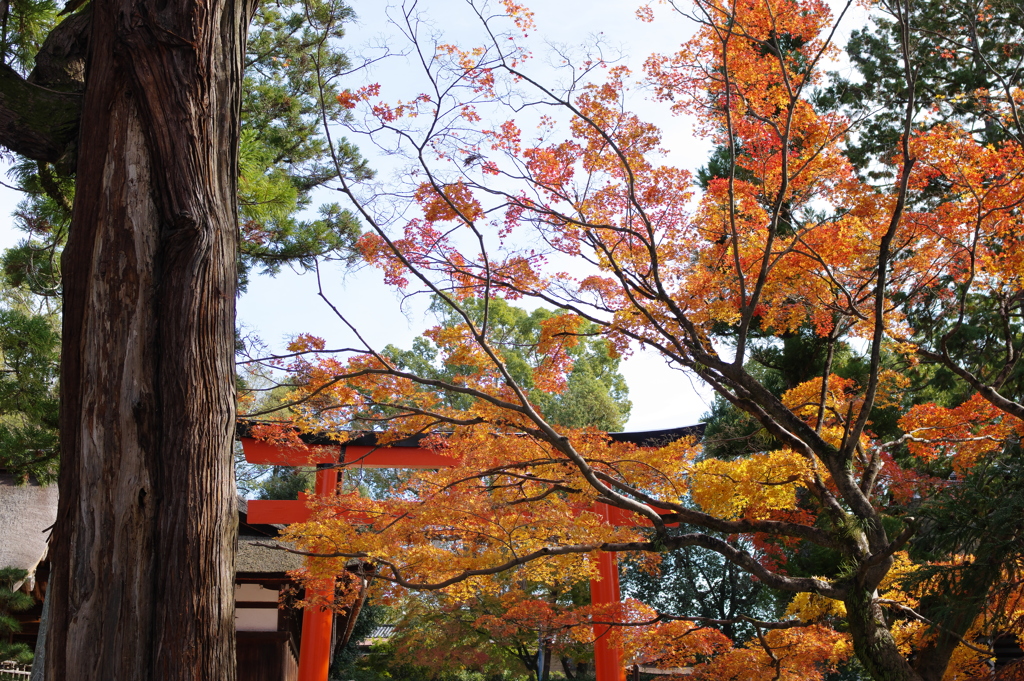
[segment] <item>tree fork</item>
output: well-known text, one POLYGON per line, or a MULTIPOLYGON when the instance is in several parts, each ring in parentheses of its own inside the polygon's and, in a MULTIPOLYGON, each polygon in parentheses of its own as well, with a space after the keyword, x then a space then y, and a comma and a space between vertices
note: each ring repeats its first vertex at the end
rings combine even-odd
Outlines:
POLYGON ((235 675, 233 603, 235 508, 231 450, 234 426, 233 350, 237 236, 236 191, 240 91, 246 30, 253 10, 252 0, 174 0, 162 5, 139 0, 93 0, 88 69, 79 137, 76 192, 70 236, 63 258, 64 291, 60 503, 52 544, 51 619, 46 656, 46 679, 233 680, 235 675))

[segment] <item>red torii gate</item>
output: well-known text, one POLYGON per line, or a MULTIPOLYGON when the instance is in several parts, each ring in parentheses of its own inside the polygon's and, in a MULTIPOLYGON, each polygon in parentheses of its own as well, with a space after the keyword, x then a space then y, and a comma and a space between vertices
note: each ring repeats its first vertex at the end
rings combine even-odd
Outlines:
MULTIPOLYGON (((283 447, 242 435, 241 439, 246 460, 250 463, 291 466, 317 465, 314 493, 319 496, 331 496, 337 491, 339 464, 375 468, 432 469, 454 466, 457 461, 419 446, 419 437, 378 446, 372 433, 359 436, 344 444, 313 436, 304 438, 308 447, 305 451, 283 447)), ((310 607, 303 614, 298 681, 326 681, 329 670, 333 613, 330 609, 310 607)), ((310 512, 304 499, 294 500, 252 500, 248 502, 248 521, 259 524, 292 524, 309 520, 310 512)), ((626 681, 621 648, 605 636, 611 625, 594 625, 595 639, 594 646, 596 681, 626 681)), ((591 602, 595 604, 618 603, 621 599, 616 554, 602 551, 597 558, 601 580, 591 580, 591 602)), ((613 441, 631 442, 641 446, 659 446, 688 435, 700 435, 703 429, 701 425, 681 428, 631 433, 608 433, 613 441)), ((599 502, 594 510, 608 523, 625 524, 631 522, 625 511, 599 502)), ((316 594, 328 600, 333 600, 333 591, 316 594)))

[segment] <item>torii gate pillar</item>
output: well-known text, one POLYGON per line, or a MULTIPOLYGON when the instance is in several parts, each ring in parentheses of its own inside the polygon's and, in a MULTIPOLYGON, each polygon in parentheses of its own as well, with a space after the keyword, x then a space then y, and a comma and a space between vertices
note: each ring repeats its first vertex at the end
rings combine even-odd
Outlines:
MULTIPOLYGON (((605 624, 594 624, 593 628, 595 637, 594 652, 596 681, 625 681, 622 647, 610 636, 612 626, 605 624)), ((601 581, 591 580, 591 604, 606 604, 619 603, 621 599, 616 553, 611 552, 600 552, 597 557, 601 581)), ((594 509, 606 523, 612 524, 612 509, 604 503, 598 503, 594 509)))
MULTIPOLYGON (((331 652, 334 612, 328 607, 307 607, 303 612, 302 635, 300 649, 298 681, 324 681, 328 678, 331 652)), ((338 469, 331 467, 318 467, 315 483, 315 494, 322 498, 333 496, 337 491, 338 469)), ((314 591, 311 596, 325 599, 328 603, 333 602, 335 595, 333 585, 331 589, 314 591)))

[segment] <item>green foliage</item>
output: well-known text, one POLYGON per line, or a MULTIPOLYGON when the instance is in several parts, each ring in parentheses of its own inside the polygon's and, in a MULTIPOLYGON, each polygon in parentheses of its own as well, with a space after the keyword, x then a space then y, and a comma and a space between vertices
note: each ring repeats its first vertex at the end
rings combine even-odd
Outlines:
MULTIPOLYGON (((486 305, 488 342, 501 354, 512 377, 525 388, 531 400, 552 423, 569 428, 592 427, 609 432, 621 431, 629 415, 631 405, 625 380, 618 370, 620 359, 612 355, 609 342, 596 336, 594 327, 584 326, 579 344, 569 352, 574 364, 563 393, 552 394, 535 388, 532 373, 542 360, 537 350, 543 321, 550 319, 555 313, 541 308, 528 312, 500 299, 493 299, 486 305)), ((437 346, 427 338, 418 337, 409 351, 388 345, 383 352, 399 367, 423 377, 448 381, 469 369, 441 361, 437 346)), ((483 325, 485 306, 482 300, 468 300, 463 304, 476 324, 483 325)), ((451 327, 463 321, 440 305, 434 305, 444 327, 451 327)), ((467 398, 446 394, 445 398, 456 403, 467 398)))
POLYGON ((13 590, 14 584, 24 579, 27 574, 26 570, 10 567, 0 568, 0 661, 12 660, 24 664, 31 663, 34 654, 25 643, 11 643, 11 636, 21 630, 17 620, 13 617, 11 613, 27 610, 33 606, 35 602, 33 598, 27 594, 13 590))
MULTIPOLYGON (((1024 393, 1024 367, 1018 362, 1007 362, 1007 341, 1018 354, 1022 348, 1021 329, 1016 312, 994 296, 973 295, 966 298, 962 318, 942 314, 936 298, 927 298, 910 310, 907 321, 913 325, 918 338, 925 339, 932 347, 941 346, 962 366, 985 382, 994 385, 1007 397, 1018 400, 1024 393)), ((916 381, 921 391, 940 404, 952 406, 969 397, 970 392, 949 369, 929 364, 914 368, 914 374, 921 374, 921 380, 916 381)))
POLYGON ((60 340, 55 316, 12 309, 0 309, 0 406, 0 466, 18 476, 32 476, 45 483, 55 478, 58 464, 58 440, 57 435, 59 408, 57 384, 60 340))
MULTIPOLYGON (((359 662, 366 667, 396 678, 447 680, 528 679, 547 681, 551 678, 549 664, 538 670, 538 640, 542 635, 530 624, 506 619, 510 602, 507 595, 479 594, 471 601, 454 602, 441 593, 424 593, 407 597, 402 606, 393 634, 386 644, 375 646, 368 659, 359 662), (493 626, 495 620, 503 620, 500 628, 493 626)), ((565 608, 586 604, 588 597, 585 584, 553 585, 519 584, 513 574, 502 578, 507 588, 525 587, 525 591, 516 593, 515 598, 543 599, 554 608, 565 608)), ((562 659, 580 667, 588 666, 592 658, 592 646, 577 644, 560 631, 545 631, 547 655, 554 659, 562 659)))
MULTIPOLYGON (((1024 76, 1024 7, 1016 0, 971 0, 955 4, 934 0, 910 3, 911 43, 910 59, 916 70, 916 123, 928 126, 948 121, 963 122, 985 144, 994 144, 1022 131, 1007 131, 987 107, 992 98, 1004 96, 1006 88, 1020 85, 1024 76), (929 111, 927 122, 918 114, 929 111)), ((833 74, 831 86, 819 93, 819 104, 843 109, 855 120, 866 120, 849 142, 850 159, 869 177, 892 177, 889 154, 898 147, 909 94, 900 47, 899 26, 891 17, 875 17, 872 26, 853 31, 845 51, 859 76, 852 80, 833 74)))
POLYGON ((350 681, 523 681, 527 676, 505 671, 487 672, 462 668, 435 670, 399 661, 396 644, 392 642, 381 642, 372 646, 369 654, 358 660, 351 670, 350 681))
POLYGON ((46 299, 51 309, 55 309, 61 294, 60 256, 67 239, 71 216, 70 198, 73 194, 73 179, 56 176, 49 165, 26 161, 13 165, 8 173, 25 193, 25 198, 19 203, 13 216, 15 228, 25 234, 25 238, 16 246, 5 251, 0 258, 3 276, 5 298, 16 297, 20 303, 27 305, 40 302, 34 298, 46 299))
POLYGON ((347 111, 337 102, 338 80, 353 68, 337 44, 344 38, 344 24, 354 16, 350 7, 337 0, 305 0, 301 2, 260 3, 249 34, 243 90, 239 190, 239 216, 242 235, 240 272, 242 288, 252 267, 273 275, 285 264, 304 269, 312 268, 317 259, 347 259, 360 228, 354 215, 336 204, 321 205, 314 219, 304 217, 311 202, 311 192, 341 174, 350 180, 365 180, 372 175, 366 162, 346 139, 330 141, 322 133, 324 123, 342 121, 347 111))
MULTIPOLYGON (((653 572, 639 565, 635 558, 627 558, 620 567, 622 589, 625 595, 634 597, 665 613, 677 616, 703 617, 719 620, 735 620, 735 623, 719 627, 724 634, 734 640, 743 641, 755 635, 754 628, 737 620, 744 616, 767 620, 775 620, 779 609, 778 596, 760 582, 754 579, 718 554, 698 548, 693 547, 664 554, 657 570, 653 572)), ((682 528, 672 528, 671 534, 681 534, 687 531, 682 528)), ((751 546, 739 546, 739 542, 733 541, 740 549, 751 551, 751 546)))
MULTIPOLYGON (((992 456, 976 465, 966 476, 955 476, 931 497, 913 502, 907 510, 914 515, 921 529, 911 546, 911 556, 922 561, 923 567, 908 577, 907 589, 927 583, 926 592, 956 597, 932 598, 921 601, 930 619, 946 622, 977 611, 988 597, 998 603, 1014 598, 1015 588, 1024 573, 1024 541, 1019 520, 1024 510, 1024 468, 1019 442, 1008 443, 1003 456, 992 456)), ((990 618, 1005 618, 1014 608, 992 608, 990 618)), ((1002 625, 1010 628, 1011 622, 1003 621, 1002 625)))
MULTIPOLYGON (((366 162, 348 140, 327 140, 322 125, 341 121, 347 113, 335 99, 339 91, 336 81, 353 69, 338 44, 344 36, 343 24, 353 18, 352 10, 340 0, 305 0, 286 3, 262 3, 252 22, 246 56, 241 115, 243 128, 240 141, 238 199, 240 233, 239 290, 244 290, 252 269, 275 275, 285 265, 308 271, 318 259, 349 259, 360 228, 354 214, 331 202, 311 211, 311 192, 342 174, 349 180, 363 180, 373 176, 366 162)), ((38 295, 59 295, 59 255, 67 236, 74 181, 49 165, 19 160, 10 171, 20 189, 28 193, 16 216, 18 228, 28 233, 28 240, 5 254, 2 263, 11 285, 24 287, 38 295)), ((10 50, 25 52, 7 56, 28 68, 38 47, 26 32, 34 25, 39 36, 46 36, 56 15, 53 1, 11 3, 11 18, 30 9, 49 19, 18 23, 21 33, 11 34, 10 50)))
POLYGON ((356 665, 360 655, 359 644, 368 637, 380 624, 384 622, 387 615, 387 607, 366 603, 360 611, 349 640, 346 645, 336 650, 330 666, 329 679, 341 681, 346 681, 359 678, 356 665))
MULTIPOLYGON (((783 336, 780 343, 772 339, 755 339, 746 368, 764 387, 777 396, 807 381, 822 375, 828 355, 828 340, 820 337, 807 327, 783 336)), ((702 421, 706 424, 703 441, 704 455, 712 458, 733 459, 752 453, 777 449, 779 445, 751 415, 728 402, 717 394, 710 411, 702 416, 702 421)), ((844 375, 843 366, 854 359, 847 346, 839 345, 834 349, 832 372, 844 375)))
POLYGON ((31 70, 35 56, 49 32, 56 23, 58 8, 55 0, 4 0, 0 5, 0 60, 5 64, 24 74, 31 70))
POLYGON ((300 492, 311 492, 313 488, 314 476, 314 471, 282 466, 273 466, 270 475, 259 480, 254 486, 257 499, 286 500, 297 499, 300 492))

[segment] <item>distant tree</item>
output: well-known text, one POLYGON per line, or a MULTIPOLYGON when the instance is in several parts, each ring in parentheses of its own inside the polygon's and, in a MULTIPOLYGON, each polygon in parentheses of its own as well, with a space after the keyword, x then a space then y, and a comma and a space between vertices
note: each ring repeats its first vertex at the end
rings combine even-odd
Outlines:
POLYGON ((349 640, 336 649, 330 666, 329 677, 332 681, 347 681, 358 676, 357 663, 361 655, 360 644, 369 637, 383 620, 387 613, 387 609, 383 606, 366 603, 360 610, 359 616, 352 629, 349 640))
MULTIPOLYGON (((585 325, 576 331, 580 342, 568 351, 572 364, 564 390, 555 392, 538 389, 532 376, 545 358, 540 349, 542 325, 560 313, 541 308, 529 312, 500 299, 492 299, 486 304, 477 298, 465 301, 467 313, 487 331, 487 339, 501 354, 511 373, 552 423, 569 428, 591 427, 608 432, 621 432, 629 416, 631 408, 625 379, 619 372, 620 359, 606 339, 599 337, 596 326, 585 325)), ((389 344, 383 352, 400 369, 446 382, 472 371, 471 367, 459 363, 457 355, 442 355, 439 349, 435 338, 420 336, 414 340, 412 349, 405 351, 389 344)), ((463 320, 443 304, 436 304, 433 309, 441 318, 440 329, 455 329, 463 320)), ((443 398, 459 408, 471 401, 467 397, 446 393, 443 398)))
POLYGON ((17 480, 30 476, 44 483, 55 480, 59 452, 57 432, 59 419, 58 372, 60 345, 59 323, 53 314, 34 313, 26 309, 9 308, 0 310, 0 433, 0 467, 14 474, 17 480))

